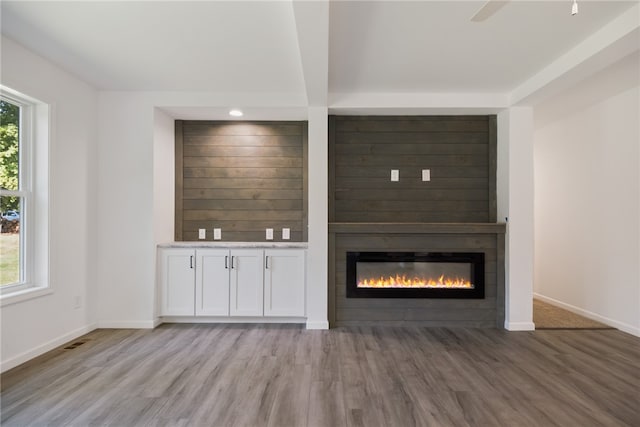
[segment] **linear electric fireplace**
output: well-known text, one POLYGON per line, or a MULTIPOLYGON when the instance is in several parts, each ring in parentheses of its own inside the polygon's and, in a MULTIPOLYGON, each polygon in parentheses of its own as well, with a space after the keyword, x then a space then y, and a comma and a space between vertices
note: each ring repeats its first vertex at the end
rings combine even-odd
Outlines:
POLYGON ((418 252, 347 252, 347 283, 346 293, 348 298, 459 298, 480 299, 484 298, 484 253, 418 252))

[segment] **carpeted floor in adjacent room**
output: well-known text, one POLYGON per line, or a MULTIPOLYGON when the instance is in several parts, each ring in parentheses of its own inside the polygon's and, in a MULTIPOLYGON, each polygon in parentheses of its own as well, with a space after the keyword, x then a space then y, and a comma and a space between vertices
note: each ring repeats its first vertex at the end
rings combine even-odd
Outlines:
POLYGON ((536 329, 615 329, 609 326, 547 303, 537 299, 533 299, 533 318, 536 329))

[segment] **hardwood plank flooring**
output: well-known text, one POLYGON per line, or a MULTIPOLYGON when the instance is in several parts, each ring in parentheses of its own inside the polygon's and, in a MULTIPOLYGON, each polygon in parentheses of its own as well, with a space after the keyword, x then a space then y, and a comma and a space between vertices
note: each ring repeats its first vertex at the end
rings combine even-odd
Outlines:
POLYGON ((347 326, 326 331, 308 331, 297 325, 165 324, 153 330, 97 330, 73 342, 85 342, 70 350, 59 348, 1 375, 1 422, 3 426, 97 426, 442 426, 640 426, 640 339, 616 330, 549 330, 530 332, 511 332, 495 329, 347 326))

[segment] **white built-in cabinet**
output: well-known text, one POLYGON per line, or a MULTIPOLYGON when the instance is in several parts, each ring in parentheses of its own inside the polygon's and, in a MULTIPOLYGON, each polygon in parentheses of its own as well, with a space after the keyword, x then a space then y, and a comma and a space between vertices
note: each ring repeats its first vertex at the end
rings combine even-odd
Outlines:
POLYGON ((232 316, 263 316, 263 296, 264 292, 263 277, 263 269, 264 263, 262 250, 245 249, 231 250, 230 278, 229 295, 230 293, 229 314, 232 316))
MULTIPOLYGON (((194 285, 195 293, 195 313, 192 309, 189 315, 229 316, 229 251, 222 249, 201 249, 196 251, 194 255, 196 260, 194 268, 196 272, 194 285)), ((173 286, 169 282, 166 286, 173 286)))
POLYGON ((304 251, 291 249, 282 249, 278 250, 265 250, 264 305, 264 316, 304 316, 305 300, 305 288, 299 284, 304 283, 305 273, 305 264, 304 251))
POLYGON ((161 272, 162 292, 162 308, 161 310, 163 315, 182 315, 194 313, 195 271, 194 267, 195 263, 195 251, 188 249, 172 249, 162 251, 161 256, 162 274, 161 272))
POLYGON ((305 251, 301 249, 229 249, 207 248, 190 249, 180 248, 161 248, 159 253, 161 269, 159 281, 161 297, 161 316, 213 316, 250 317, 261 316, 284 317, 301 317, 305 315, 305 251))

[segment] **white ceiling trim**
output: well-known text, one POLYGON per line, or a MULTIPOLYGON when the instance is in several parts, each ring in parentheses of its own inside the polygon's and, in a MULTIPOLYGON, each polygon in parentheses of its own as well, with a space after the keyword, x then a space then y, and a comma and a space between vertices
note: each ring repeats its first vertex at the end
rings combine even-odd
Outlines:
POLYGON ((279 107, 261 108, 249 107, 241 108, 243 116, 237 118, 230 116, 228 107, 201 107, 183 106, 179 107, 173 106, 157 107, 174 119, 185 120, 206 120, 253 121, 266 120, 283 121, 300 121, 308 119, 308 108, 304 107, 293 108, 291 107, 279 107))
POLYGON ((246 106, 262 108, 306 108, 307 106, 304 94, 279 93, 233 92, 221 92, 171 91, 100 91, 101 94, 114 95, 121 94, 139 99, 143 99, 158 106, 191 107, 233 107, 242 108, 246 106))
POLYGON ((134 103, 143 106, 153 105, 175 119, 192 120, 308 120, 308 108, 304 94, 270 93, 236 93, 177 91, 173 92, 159 91, 138 92, 120 91, 101 91, 99 95, 103 98, 110 98, 125 99, 127 104, 134 103), (241 118, 235 118, 229 115, 230 108, 240 108, 244 114, 241 118))
POLYGON ((329 111, 343 113, 350 110, 377 112, 377 114, 424 114, 435 111, 447 111, 451 113, 458 111, 477 111, 483 114, 493 113, 509 107, 509 101, 508 94, 500 93, 339 93, 331 93, 329 97, 329 111))
POLYGON ((566 119, 577 111, 581 111, 593 106, 610 97, 614 94, 622 94, 626 92, 635 90, 640 95, 640 51, 637 52, 600 71, 562 92, 541 102, 536 104, 534 118, 534 129, 540 129, 560 120, 566 119))
POLYGON ((640 4, 637 4, 596 32, 513 90, 510 95, 510 105, 522 105, 537 102, 601 70, 640 49, 640 4))
POLYGON ((510 1, 488 0, 482 6, 470 19, 471 21, 476 22, 482 22, 488 19, 492 16, 499 10, 506 5, 510 1))
POLYGON ((307 2, 293 1, 292 4, 299 48, 307 97, 308 106, 327 106, 329 57, 329 0, 321 1, 307 2))

